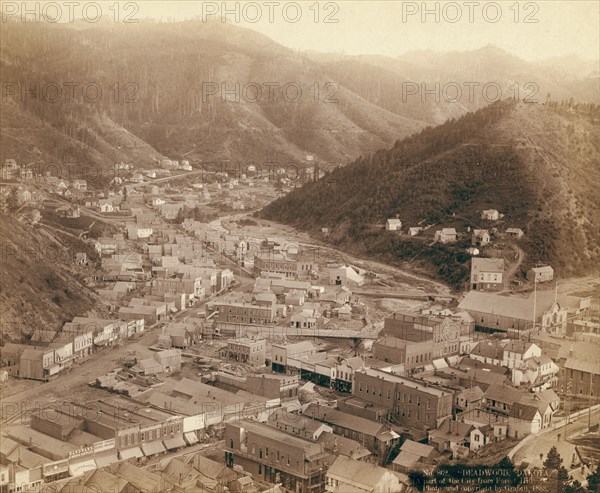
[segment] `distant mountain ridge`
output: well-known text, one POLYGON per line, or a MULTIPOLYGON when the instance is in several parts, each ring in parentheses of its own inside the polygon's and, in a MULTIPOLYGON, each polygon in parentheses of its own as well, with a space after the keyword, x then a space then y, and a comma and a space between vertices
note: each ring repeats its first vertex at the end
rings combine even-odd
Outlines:
POLYGON ((26 163, 34 161, 92 163, 106 169, 116 161, 132 162, 143 168, 152 166, 165 157, 201 162, 280 163, 305 163, 307 154, 319 162, 339 165, 385 147, 430 125, 440 123, 490 104, 478 91, 476 101, 448 102, 448 84, 457 83, 462 87, 470 81, 495 82, 501 87, 503 97, 516 94, 508 89, 519 83, 521 98, 529 94, 523 85, 531 81, 539 85, 539 98, 544 101, 548 92, 554 100, 572 97, 581 102, 599 97, 593 89, 598 77, 586 76, 585 62, 556 58, 557 67, 526 62, 497 48, 488 46, 471 52, 442 54, 424 51, 395 58, 380 56, 347 56, 295 52, 254 31, 220 22, 196 21, 110 25, 17 23, 3 22, 0 57, 3 82, 13 85, 0 105, 2 137, 0 159, 13 158, 26 163), (421 83, 427 88, 438 81, 443 91, 437 98, 421 94, 421 83), (33 97, 22 89, 39 85, 38 95, 33 97), (79 83, 70 101, 68 83, 79 83), (63 90, 53 102, 53 87, 63 90), (419 93, 409 95, 416 83, 419 93), (95 89, 102 91, 97 102, 95 89), (256 98, 257 86, 262 97, 256 98))
POLYGON ((318 64, 256 32, 230 25, 189 21, 177 23, 146 23, 88 28, 9 22, 3 25, 0 65, 4 80, 17 86, 39 84, 42 89, 75 81, 79 83, 73 101, 66 101, 66 93, 52 102, 17 91, 2 104, 2 128, 7 130, 0 158, 37 159, 31 152, 34 147, 58 161, 75 160, 109 163, 116 160, 133 161, 142 167, 151 166, 165 156, 199 162, 239 161, 244 163, 305 162, 308 154, 321 161, 338 164, 385 146, 424 127, 426 122, 392 113, 362 98, 325 75, 318 64), (16 136, 9 130, 31 126, 51 128, 56 132, 51 139, 35 130, 16 136), (95 87, 100 88, 103 97, 95 101, 95 87), (82 91, 86 84, 93 86, 88 95, 82 91))
POLYGON ((310 52, 309 57, 322 65, 325 72, 340 83, 346 85, 364 98, 396 113, 406 115, 418 114, 420 119, 433 124, 440 124, 447 120, 481 108, 492 102, 512 97, 523 99, 527 97, 543 104, 549 94, 551 99, 559 101, 573 97, 576 101, 600 103, 598 61, 586 60, 576 57, 557 57, 537 62, 528 62, 493 45, 488 45, 478 49, 464 52, 435 52, 430 50, 413 52, 396 57, 376 55, 361 55, 355 56, 310 52), (459 96, 456 86, 462 91, 459 96))

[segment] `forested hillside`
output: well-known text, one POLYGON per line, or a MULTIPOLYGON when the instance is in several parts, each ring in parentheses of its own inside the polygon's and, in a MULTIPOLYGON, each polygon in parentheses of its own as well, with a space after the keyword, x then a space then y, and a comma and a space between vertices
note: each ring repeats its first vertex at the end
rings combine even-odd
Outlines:
POLYGON ((0 159, 13 158, 27 163, 33 160, 91 162, 106 165, 121 160, 148 168, 165 156, 197 162, 287 163, 291 161, 304 162, 309 154, 322 161, 344 163, 361 155, 392 144, 397 138, 409 135, 425 126, 424 122, 393 113, 362 98, 327 76, 316 62, 253 31, 219 22, 192 21, 172 23, 141 22, 137 24, 87 26, 81 30, 69 25, 10 22, 4 23, 0 47, 0 66, 7 91, 2 104, 3 143, 0 159))
POLYGON ((551 104, 546 106, 518 103, 508 99, 434 128, 430 128, 396 143, 393 148, 376 152, 299 189, 272 203, 260 213, 263 217, 287 223, 318 234, 324 226, 331 230, 330 240, 340 248, 394 262, 411 262, 456 287, 461 287, 468 274, 468 256, 465 251, 470 239, 466 228, 491 227, 479 218, 482 209, 496 208, 504 214, 503 222, 492 225, 499 228, 520 227, 527 232, 523 244, 527 257, 524 268, 536 262, 549 262, 560 274, 567 275, 598 267, 600 199, 588 184, 600 180, 598 134, 600 119, 598 105, 551 104), (454 245, 433 244, 432 237, 425 241, 418 237, 411 239, 383 229, 385 219, 399 216, 405 226, 430 225, 432 231, 444 227, 456 227, 463 239, 454 245))

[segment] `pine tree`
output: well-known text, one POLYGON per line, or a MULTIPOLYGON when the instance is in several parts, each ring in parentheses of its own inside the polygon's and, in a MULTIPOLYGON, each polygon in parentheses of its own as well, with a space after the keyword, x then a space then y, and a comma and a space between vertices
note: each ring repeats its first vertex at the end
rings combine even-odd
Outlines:
POLYGON ((557 492, 562 493, 566 492, 570 482, 570 478, 568 472, 564 466, 560 466, 557 472, 557 492))
POLYGON ((586 493, 586 490, 578 480, 574 480, 572 484, 567 486, 566 490, 566 493, 586 493))
POLYGON ((597 467, 595 472, 589 475, 588 475, 587 479, 588 483, 587 489, 589 493, 600 493, 600 467, 597 467))
POLYGON ((546 469, 553 470, 557 470, 561 467, 563 460, 554 445, 549 451, 543 464, 546 469))

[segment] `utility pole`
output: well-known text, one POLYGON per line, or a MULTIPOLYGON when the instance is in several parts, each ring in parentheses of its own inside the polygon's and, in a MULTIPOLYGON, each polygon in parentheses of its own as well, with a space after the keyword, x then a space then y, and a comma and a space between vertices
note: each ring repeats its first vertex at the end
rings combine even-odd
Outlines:
POLYGON ((533 332, 535 332, 536 324, 536 318, 537 298, 537 277, 535 277, 534 280, 534 293, 533 314, 533 332))
POLYGON ((592 406, 593 378, 593 372, 590 372, 590 381, 589 396, 588 417, 588 431, 592 430, 591 429, 591 410, 592 406))
POLYGON ((566 442, 567 440, 567 428, 570 421, 570 407, 569 394, 571 390, 571 386, 572 382, 569 378, 569 380, 566 387, 566 393, 565 397, 567 406, 567 414, 565 418, 564 439, 566 442))

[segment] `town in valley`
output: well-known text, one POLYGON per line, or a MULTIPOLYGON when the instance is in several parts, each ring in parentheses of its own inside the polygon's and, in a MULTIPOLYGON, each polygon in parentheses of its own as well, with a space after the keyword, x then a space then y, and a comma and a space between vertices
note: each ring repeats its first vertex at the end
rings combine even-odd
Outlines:
MULTIPOLYGON (((162 77, 195 78, 166 66, 162 75, 146 72, 140 91, 156 91, 148 105, 165 123, 108 102, 88 116, 64 105, 37 110, 36 102, 6 100, 3 84, 0 204, 2 208, 2 318, 0 346, 0 492, 310 493, 493 492, 592 493, 600 490, 600 287, 596 188, 600 107, 593 98, 576 102, 544 92, 536 103, 514 97, 446 116, 438 127, 425 118, 406 125, 406 140, 384 137, 367 124, 354 135, 343 118, 288 111, 283 103, 226 119, 223 108, 238 108, 236 101, 211 102, 198 111, 215 126, 187 142, 185 129, 166 120, 190 117, 197 109, 158 89, 162 77), (330 118, 327 141, 312 148, 285 141, 293 161, 282 154, 286 130, 271 130, 277 158, 266 155, 259 120, 270 118, 278 110, 280 126, 305 118, 330 118), (470 177, 460 182, 461 171, 430 172, 439 161, 481 169, 483 160, 536 165, 531 188, 524 178, 470 177), (389 198, 396 179, 417 192, 409 198, 389 198), (563 157, 579 152, 584 163, 572 173, 563 157), (99 158, 78 167, 68 152, 99 158), (159 112, 168 104, 180 105, 166 117, 159 112), (340 154, 334 162, 324 153, 340 154)), ((224 70, 278 70, 279 51, 248 62, 267 37, 216 21, 206 23, 198 48, 230 62, 224 70), (235 40, 224 56, 219 50, 229 36, 235 40)), ((312 53, 294 64, 338 70, 341 99, 356 91, 362 101, 343 99, 352 112, 377 103, 350 82, 362 67, 312 53)), ((4 39, 2 67, 15 64, 13 40, 26 41, 42 25, 4 39)), ((123 29, 125 33, 156 29, 156 45, 170 40, 161 30, 173 20, 123 29)), ((396 131, 402 124, 389 106, 372 116, 396 131)), ((113 35, 100 24, 80 35, 105 40, 113 35)), ((119 49, 131 49, 123 32, 114 29, 119 49)), ((17 34, 31 23, 8 25, 17 34)), ((495 49, 486 48, 486 58, 501 57, 495 49)), ((212 82, 224 74, 206 69, 212 82)), ((79 36, 76 25, 63 36, 79 36)), ((442 115, 448 105, 430 111, 442 115)))

